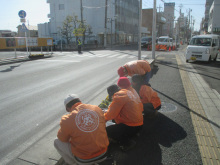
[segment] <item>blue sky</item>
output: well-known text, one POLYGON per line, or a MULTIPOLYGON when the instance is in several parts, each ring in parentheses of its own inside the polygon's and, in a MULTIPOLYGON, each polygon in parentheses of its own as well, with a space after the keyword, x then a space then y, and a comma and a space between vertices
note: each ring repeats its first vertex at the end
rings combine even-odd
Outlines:
MULTIPOLYGON (((160 11, 163 11, 164 7, 164 2, 168 3, 171 2, 175 2, 175 17, 177 18, 179 17, 179 13, 180 7, 178 6, 182 5, 182 9, 181 10, 183 14, 184 12, 184 16, 187 16, 190 8, 191 9, 192 9, 191 15, 193 16, 193 19, 195 19, 194 29, 197 30, 201 29, 200 28, 200 25, 201 21, 204 16, 205 12, 205 6, 206 0, 156 0, 157 4, 157 11, 159 12, 159 7, 161 7, 163 8, 160 8, 160 11)), ((153 8, 153 6, 154 0, 142 0, 142 8, 153 8)))
MULTIPOLYGON (((22 10, 26 11, 27 14, 26 19, 26 25, 27 25, 29 21, 29 25, 36 25, 40 23, 48 22, 49 20, 47 16, 50 12, 49 5, 46 1, 47 0, 1 0, 0 11, 0 30, 8 30, 17 31, 17 26, 21 24, 20 21, 18 14, 19 11, 22 10)), ((176 3, 175 12, 175 16, 178 17, 179 13, 178 14, 180 4, 182 4, 182 12, 186 15, 188 14, 189 8, 193 10, 192 11, 191 13, 193 17, 194 20, 195 18, 195 29, 199 30, 200 24, 203 16, 204 18, 205 4, 206 0, 157 0, 157 7, 161 7, 162 7, 160 10, 163 11, 164 3, 161 1, 168 2, 174 2, 176 3)), ((153 8, 153 4, 154 0, 142 0, 142 7, 145 8, 153 8)), ((157 8, 158 12, 159 8, 157 8)))
POLYGON ((29 20, 29 25, 37 25, 38 23, 42 23, 50 21, 49 20, 47 16, 49 13, 50 12, 49 5, 50 4, 46 3, 46 0, 0 0, 1 1, 0 10, 0 30, 8 30, 17 31, 17 29, 16 27, 21 24, 20 21, 20 16, 19 18, 18 13, 20 10, 24 10, 27 14, 26 19, 26 26, 28 23, 29 20))

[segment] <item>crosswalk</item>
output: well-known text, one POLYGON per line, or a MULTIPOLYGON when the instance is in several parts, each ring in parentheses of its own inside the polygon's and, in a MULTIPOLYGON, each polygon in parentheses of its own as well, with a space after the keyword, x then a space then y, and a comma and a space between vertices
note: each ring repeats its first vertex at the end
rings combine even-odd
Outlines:
MULTIPOLYGON (((131 59, 136 58, 139 56, 135 54, 130 54, 120 53, 116 52, 118 53, 113 52, 111 53, 104 53, 102 54, 98 53, 94 53, 84 52, 81 54, 70 52, 62 52, 62 55, 66 57, 66 56, 71 57, 89 58, 95 58, 93 57, 104 58, 117 58, 121 59, 123 58, 127 58, 131 59)), ((147 55, 142 55, 142 58, 147 58, 147 55)))

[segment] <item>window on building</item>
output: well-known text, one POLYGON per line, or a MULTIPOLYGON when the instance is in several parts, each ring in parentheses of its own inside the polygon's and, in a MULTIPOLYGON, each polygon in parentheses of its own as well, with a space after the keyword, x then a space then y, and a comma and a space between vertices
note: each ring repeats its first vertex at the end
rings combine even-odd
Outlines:
POLYGON ((64 4, 59 4, 59 10, 64 10, 64 4))

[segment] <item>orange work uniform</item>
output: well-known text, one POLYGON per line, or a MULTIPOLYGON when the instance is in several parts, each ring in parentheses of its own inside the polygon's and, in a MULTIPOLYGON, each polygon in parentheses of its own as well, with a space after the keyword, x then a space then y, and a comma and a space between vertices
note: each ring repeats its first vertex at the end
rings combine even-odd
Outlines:
POLYGON ((143 125, 143 114, 142 116, 143 109, 143 105, 140 100, 140 98, 137 94, 135 90, 133 92, 133 90, 121 89, 120 91, 116 92, 113 96, 113 100, 108 109, 106 113, 104 114, 105 118, 106 121, 114 119, 117 124, 121 123, 125 124, 129 126, 139 126, 143 125))
POLYGON ((124 66, 126 69, 128 73, 128 76, 133 76, 135 74, 143 75, 146 74, 146 73, 151 71, 151 68, 149 62, 144 60, 139 60, 135 61, 132 61, 125 64, 124 66))
POLYGON ((80 103, 76 103, 71 109, 71 113, 63 116, 62 117, 60 124, 60 128, 57 135, 58 139, 63 142, 70 142, 71 144, 71 148, 73 155, 81 159, 90 159, 98 156, 106 152, 108 147, 109 143, 107 135, 106 130, 105 120, 103 112, 98 106, 86 104, 82 104, 80 101, 80 103))
POLYGON ((148 103, 152 103, 152 104, 154 108, 155 109, 161 105, 161 101, 157 94, 158 93, 151 88, 151 87, 146 85, 142 85, 139 91, 139 95, 142 103, 144 104, 148 103))

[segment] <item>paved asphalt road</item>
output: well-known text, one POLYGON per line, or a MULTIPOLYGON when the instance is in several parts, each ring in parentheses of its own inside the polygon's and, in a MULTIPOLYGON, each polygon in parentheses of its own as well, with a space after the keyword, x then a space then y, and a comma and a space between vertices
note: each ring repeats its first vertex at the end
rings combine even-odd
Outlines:
MULTIPOLYGON (((103 50, 86 52, 81 55, 71 52, 59 53, 50 58, 16 63, 0 66, 0 79, 1 85, 0 89, 1 93, 0 98, 0 131, 2 132, 0 136, 0 162, 10 162, 10 160, 20 156, 21 162, 21 154, 43 137, 52 132, 51 138, 55 137, 60 118, 64 114, 63 101, 64 97, 70 93, 79 93, 84 103, 98 104, 106 95, 106 88, 117 81, 117 75, 116 71, 118 67, 128 61, 137 59, 137 51, 128 51, 119 49, 114 51, 103 50)), ((153 164, 181 164, 185 165, 192 164, 202 164, 202 162, 188 108, 185 94, 177 64, 175 52, 162 52, 158 53, 157 58, 150 83, 157 92, 163 102, 163 106, 156 120, 145 119, 145 123, 141 135, 137 140, 137 146, 131 151, 124 153, 116 146, 112 145, 112 154, 114 158, 102 163, 107 165, 116 162, 119 164, 136 164, 140 165, 153 164)), ((24 157, 29 162, 33 162, 28 157, 24 157)), ((151 53, 146 52, 145 57, 151 53)), ((16 164, 15 162, 10 164, 16 164)))
POLYGON ((191 63, 193 67, 204 79, 210 86, 211 88, 216 90, 219 94, 220 92, 220 60, 219 60, 215 62, 213 61, 209 62, 211 63, 197 62, 193 62, 191 63))

